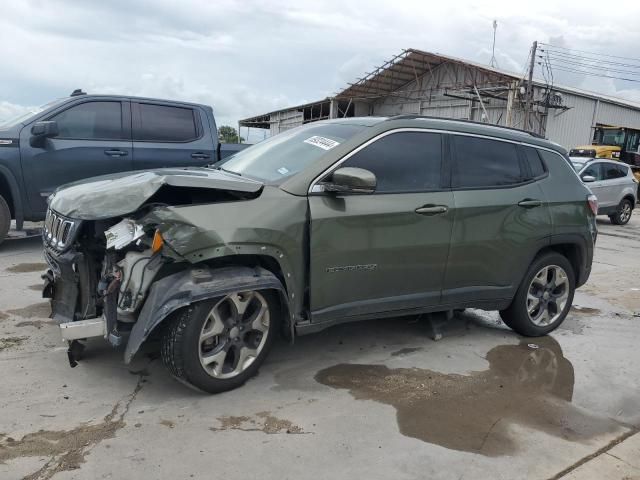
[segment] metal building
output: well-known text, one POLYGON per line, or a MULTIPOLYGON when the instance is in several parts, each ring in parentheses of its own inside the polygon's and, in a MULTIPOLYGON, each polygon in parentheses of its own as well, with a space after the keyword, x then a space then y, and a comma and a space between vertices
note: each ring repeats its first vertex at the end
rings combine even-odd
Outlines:
MULTIPOLYGON (((333 97, 248 118, 239 122, 239 127, 269 129, 272 135, 306 123, 329 118, 359 116, 389 116, 401 114, 414 114, 479 121, 525 129, 525 102, 526 80, 516 74, 457 58, 408 48, 350 85, 333 97)), ((529 110, 527 130, 536 132, 568 148, 591 143, 594 127, 601 125, 621 126, 640 129, 640 104, 577 89, 533 80, 533 100, 529 110)))

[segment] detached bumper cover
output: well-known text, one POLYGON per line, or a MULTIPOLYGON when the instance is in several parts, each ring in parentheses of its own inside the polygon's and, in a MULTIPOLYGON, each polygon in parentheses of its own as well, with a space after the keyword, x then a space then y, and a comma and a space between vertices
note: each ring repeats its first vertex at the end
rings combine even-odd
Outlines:
POLYGON ((79 277, 73 268, 74 263, 77 265, 84 260, 82 254, 74 252, 69 252, 53 257, 45 248, 44 255, 45 259, 50 268, 43 276, 44 283, 43 292, 43 298, 51 298, 51 307, 53 320, 60 324, 74 321, 79 291, 79 277))

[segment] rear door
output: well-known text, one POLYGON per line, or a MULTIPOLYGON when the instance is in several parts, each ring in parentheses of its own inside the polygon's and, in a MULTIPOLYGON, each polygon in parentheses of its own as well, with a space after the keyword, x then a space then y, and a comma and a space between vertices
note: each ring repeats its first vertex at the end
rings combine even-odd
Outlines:
POLYGON ((629 186, 628 173, 628 167, 625 165, 617 164, 609 162, 603 162, 602 164, 603 174, 602 187, 603 196, 606 200, 608 206, 618 206, 624 195, 624 189, 629 186))
POLYGON ((477 305, 482 301, 493 301, 511 298, 529 264, 537 251, 549 242, 551 231, 551 220, 547 203, 537 179, 548 175, 536 151, 531 152, 537 157, 537 167, 517 143, 488 138, 462 135, 451 135, 452 157, 452 184, 455 207, 451 247, 442 296, 444 303, 458 304, 471 303, 477 305))
POLYGON ((30 206, 37 215, 46 211, 46 199, 59 185, 98 175, 132 170, 132 143, 130 135, 131 122, 129 103, 116 100, 101 99, 76 103, 61 111, 57 112, 42 120, 56 120, 60 134, 56 137, 47 139, 42 148, 31 147, 29 143, 30 128, 24 128, 21 137, 21 148, 22 162, 26 177, 30 206))
POLYGON ((365 168, 377 176, 377 192, 367 195, 324 193, 310 194, 309 201, 311 217, 310 248, 310 299, 313 322, 322 322, 338 317, 353 317, 374 313, 407 310, 438 304, 451 235, 453 197, 448 185, 447 171, 443 157, 444 148, 442 134, 402 130, 384 135, 355 151, 339 166, 365 168))
POLYGON ((203 166, 214 162, 214 146, 205 112, 196 106, 179 105, 140 101, 132 102, 133 146, 134 168, 137 170, 167 167, 203 166))

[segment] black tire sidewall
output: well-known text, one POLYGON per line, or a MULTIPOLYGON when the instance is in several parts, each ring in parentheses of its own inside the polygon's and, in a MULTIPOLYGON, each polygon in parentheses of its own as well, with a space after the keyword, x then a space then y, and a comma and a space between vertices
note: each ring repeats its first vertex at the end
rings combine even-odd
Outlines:
POLYGON ((506 324, 515 331, 520 334, 526 336, 542 336, 552 331, 562 324, 572 305, 575 292, 575 272, 570 262, 562 254, 551 252, 537 257, 532 263, 527 271, 509 308, 501 312, 501 316, 506 324), (556 265, 564 269, 567 275, 570 289, 566 304, 559 318, 552 324, 545 326, 538 326, 530 320, 526 307, 526 299, 530 283, 538 272, 545 266, 551 265, 556 265))
POLYGON ((258 356, 247 369, 235 377, 227 379, 220 379, 210 376, 201 365, 199 357, 199 340, 201 331, 208 314, 215 305, 225 297, 220 297, 213 300, 200 302, 193 305, 193 311, 184 333, 182 345, 178 346, 181 350, 185 380, 200 389, 210 393, 216 393, 233 389, 239 387, 256 374, 269 352, 276 335, 278 319, 277 298, 271 291, 259 291, 265 298, 269 307, 270 323, 266 342, 258 356))
POLYGON ((9 206, 5 199, 0 194, 0 244, 4 241, 9 231, 11 224, 11 214, 9 206))

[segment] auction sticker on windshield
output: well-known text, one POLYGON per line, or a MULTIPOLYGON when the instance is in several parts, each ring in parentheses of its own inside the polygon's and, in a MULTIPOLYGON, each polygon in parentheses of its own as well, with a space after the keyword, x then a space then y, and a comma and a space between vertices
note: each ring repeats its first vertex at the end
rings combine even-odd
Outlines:
POLYGON ((306 143, 316 146, 325 150, 329 150, 339 145, 340 143, 331 139, 325 137, 319 136, 313 136, 303 141, 306 143))

